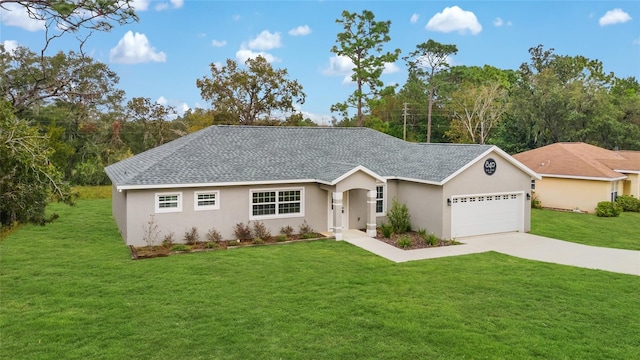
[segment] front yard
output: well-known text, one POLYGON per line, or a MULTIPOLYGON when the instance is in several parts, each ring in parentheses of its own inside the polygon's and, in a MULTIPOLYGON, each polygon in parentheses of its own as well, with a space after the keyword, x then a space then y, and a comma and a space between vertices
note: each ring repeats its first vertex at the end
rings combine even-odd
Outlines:
POLYGON ((639 277, 530 261, 492 253, 395 264, 346 243, 332 240, 191 254, 133 262, 110 216, 110 200, 80 200, 75 208, 52 204, 51 208, 62 216, 46 227, 26 226, 0 242, 0 354, 6 359, 121 359, 126 358, 153 359, 357 359, 563 358, 616 359, 640 358, 640 316, 639 277))
POLYGON ((532 209, 531 220, 531 233, 539 235, 588 245, 635 250, 640 250, 640 213, 630 212, 624 212, 618 217, 611 218, 599 217, 593 214, 586 214, 548 210, 532 209))

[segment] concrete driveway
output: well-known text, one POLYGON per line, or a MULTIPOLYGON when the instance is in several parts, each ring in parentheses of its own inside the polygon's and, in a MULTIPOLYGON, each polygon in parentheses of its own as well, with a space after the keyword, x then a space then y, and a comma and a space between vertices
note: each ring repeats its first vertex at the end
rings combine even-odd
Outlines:
POLYGON ((590 246, 519 232, 487 235, 456 239, 464 245, 411 250, 402 250, 375 239, 367 237, 365 233, 355 230, 344 231, 344 240, 359 247, 395 262, 402 262, 493 251, 521 258, 552 263, 640 276, 640 251, 607 248, 590 246))

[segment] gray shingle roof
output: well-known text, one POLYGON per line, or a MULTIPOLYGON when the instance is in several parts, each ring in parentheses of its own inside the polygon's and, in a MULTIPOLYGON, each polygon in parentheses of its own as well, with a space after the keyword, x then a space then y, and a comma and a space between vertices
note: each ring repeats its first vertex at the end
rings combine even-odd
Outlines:
POLYGON ((392 178, 407 178, 430 182, 439 183, 490 149, 490 145, 437 144, 410 143, 367 128, 294 127, 216 126, 212 126, 109 166, 105 169, 112 182, 118 186, 154 186, 163 185, 282 181, 291 180, 314 180, 329 183, 355 167, 363 166, 383 177, 392 178))

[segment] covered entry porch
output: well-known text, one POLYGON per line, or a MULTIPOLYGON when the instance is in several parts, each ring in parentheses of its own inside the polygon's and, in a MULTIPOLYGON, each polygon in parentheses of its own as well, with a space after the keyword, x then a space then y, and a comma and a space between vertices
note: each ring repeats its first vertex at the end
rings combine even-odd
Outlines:
POLYGON ((376 204, 379 199, 378 187, 386 183, 385 179, 371 171, 361 166, 357 166, 334 181, 332 185, 324 185, 323 187, 327 192, 328 229, 332 233, 336 240, 344 240, 344 231, 351 229, 366 229, 367 236, 376 236, 376 219, 377 213, 376 204))

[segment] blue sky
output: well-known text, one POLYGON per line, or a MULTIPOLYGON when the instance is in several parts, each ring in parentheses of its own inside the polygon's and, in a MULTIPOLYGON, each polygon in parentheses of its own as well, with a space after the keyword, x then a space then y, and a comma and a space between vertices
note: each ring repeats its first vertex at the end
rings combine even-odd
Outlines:
MULTIPOLYGON (((105 63, 120 76, 120 88, 126 91, 128 97, 146 97, 163 104, 174 106, 180 113, 189 108, 209 108, 209 104, 201 98, 195 80, 210 75, 209 63, 224 64, 227 58, 241 62, 262 53, 276 68, 287 68, 290 78, 300 81, 308 98, 299 110, 318 123, 328 123, 331 117, 330 106, 347 98, 355 88, 348 80, 350 65, 330 52, 341 29, 335 22, 344 10, 359 12, 365 9, 373 12, 378 20, 391 20, 389 50, 400 48, 403 57, 415 49, 416 45, 431 39, 443 43, 457 45, 458 54, 449 59, 453 65, 481 66, 487 64, 504 69, 517 69, 521 63, 529 60, 528 48, 541 44, 561 55, 580 55, 603 61, 605 72, 613 72, 619 77, 634 76, 640 80, 640 1, 316 1, 200 1, 180 0, 160 1, 138 0, 135 4, 140 22, 116 27, 109 33, 94 33, 83 49, 95 59, 105 63)), ((29 20, 19 8, 12 11, 0 10, 0 40, 8 49, 20 44, 38 52, 45 40, 42 25, 29 20)), ((401 59, 387 67, 381 79, 387 84, 404 84, 407 76, 406 63, 401 59)), ((68 35, 52 43, 51 51, 78 49, 78 42, 68 35)))

